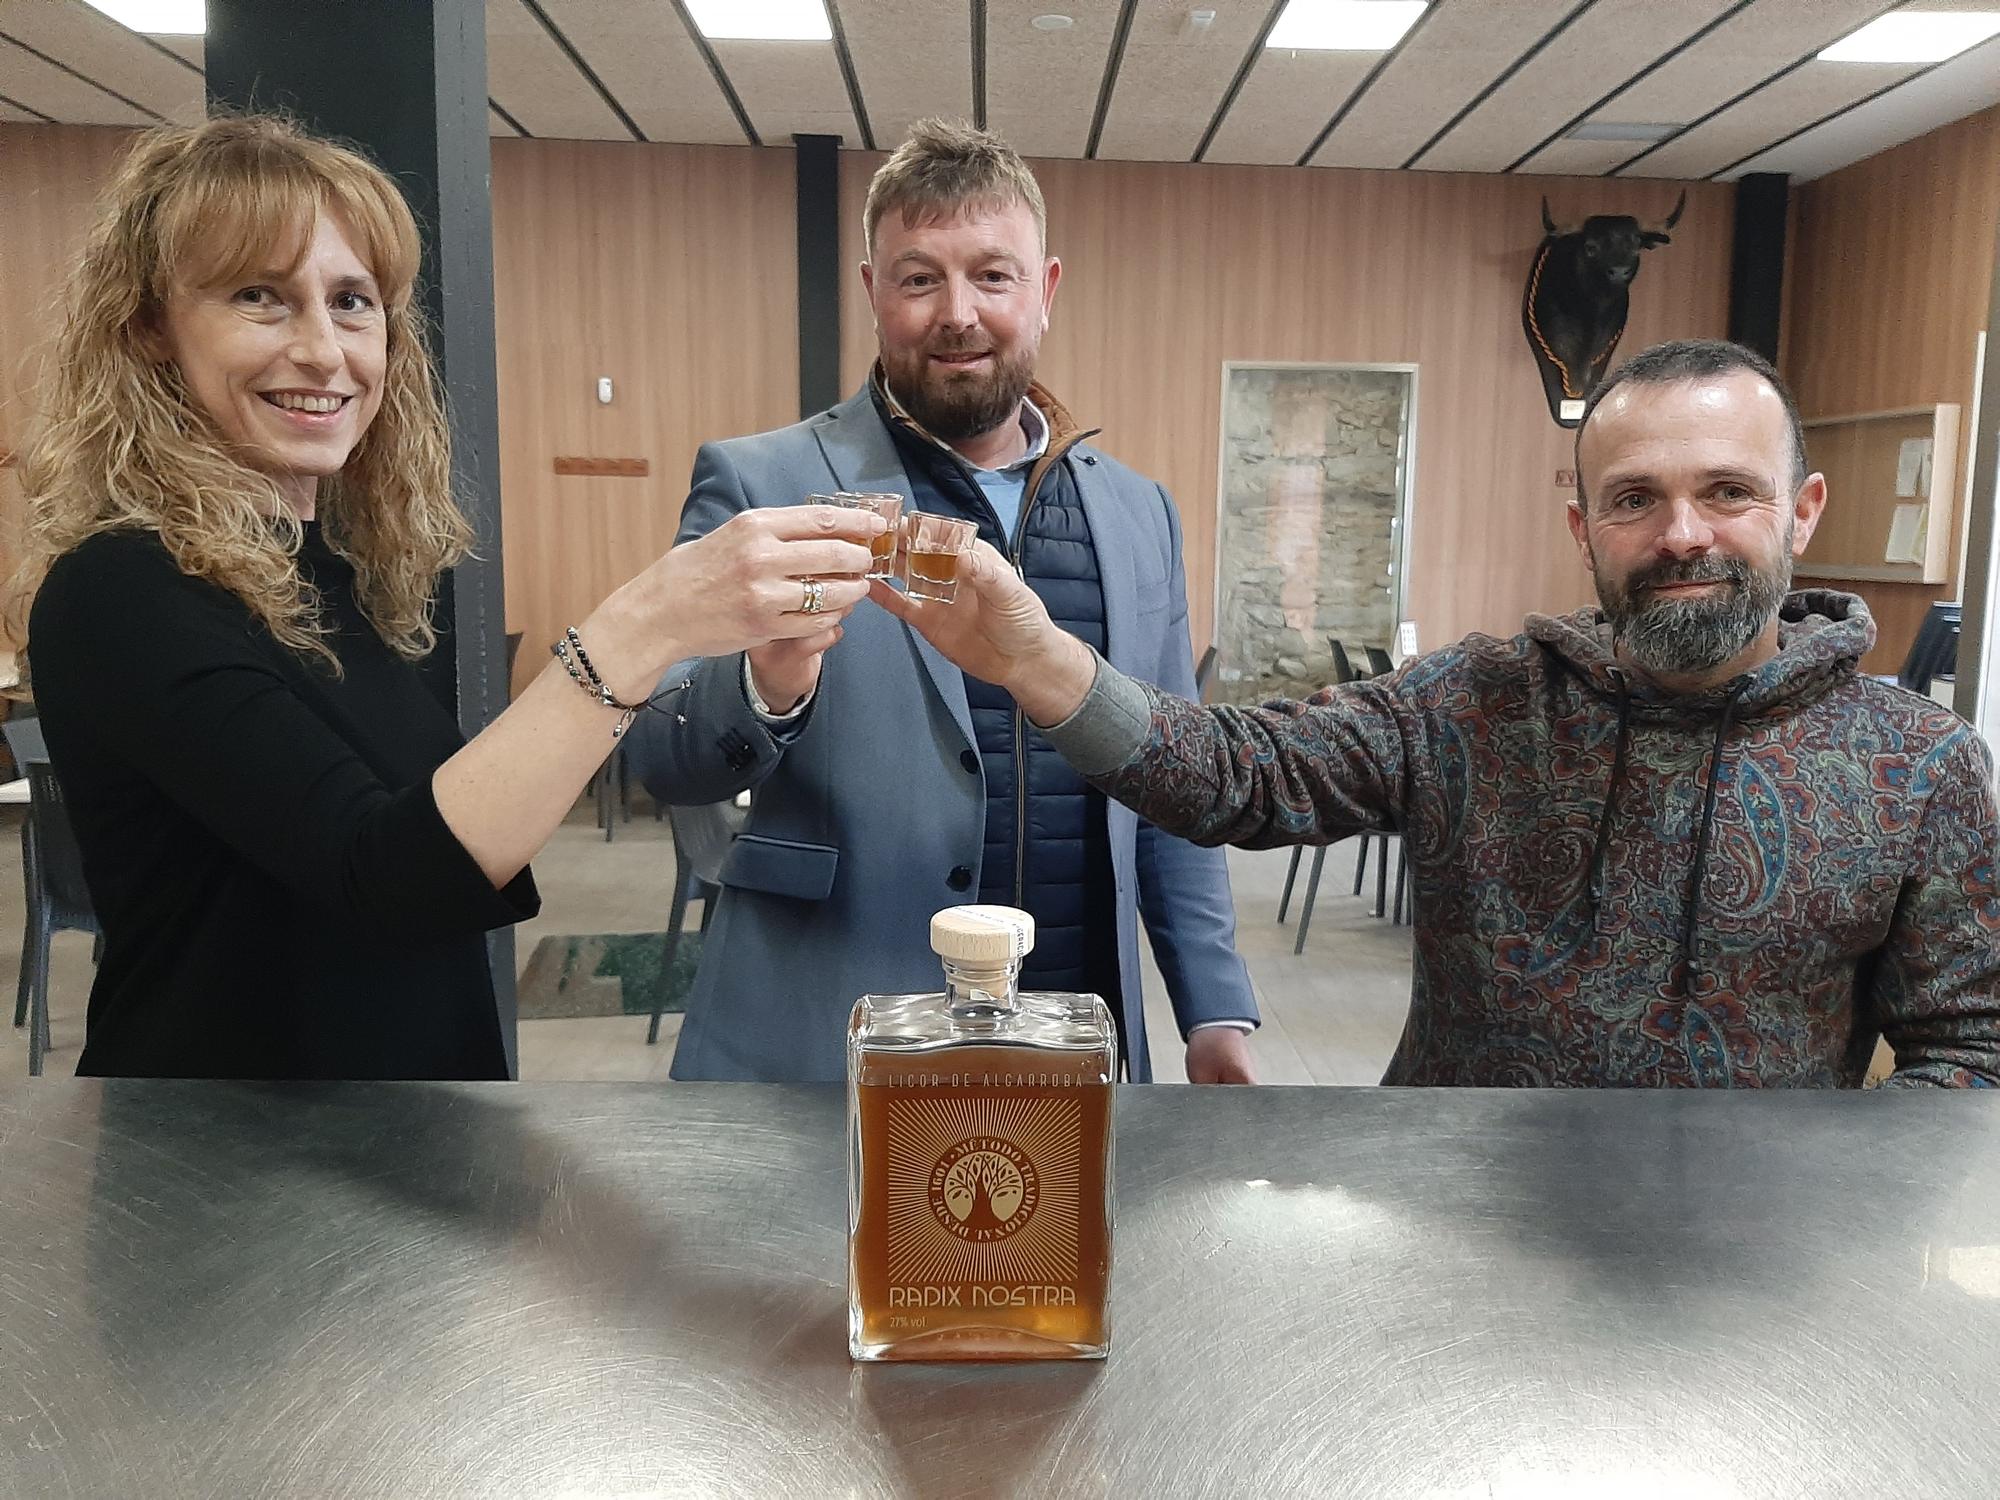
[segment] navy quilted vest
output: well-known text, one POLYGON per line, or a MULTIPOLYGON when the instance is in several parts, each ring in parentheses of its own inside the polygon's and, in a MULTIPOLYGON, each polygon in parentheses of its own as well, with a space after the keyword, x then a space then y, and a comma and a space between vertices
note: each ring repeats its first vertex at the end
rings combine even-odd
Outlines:
MULTIPOLYGON (((986 786, 986 828, 978 894, 979 901, 1021 907, 1036 918, 1036 945, 1023 969, 1025 988, 1094 992, 1104 997, 1114 1016, 1121 1015, 1113 880, 1105 802, 1037 732, 1004 691, 970 676, 964 679, 986 786)), ((1105 609, 1097 559, 1069 457, 1048 466, 1036 490, 1024 497, 1018 538, 1003 536, 995 513, 964 462, 891 417, 877 390, 876 405, 898 448, 918 508, 974 520, 981 538, 1018 562, 1024 578, 1046 604, 1054 620, 1102 653, 1106 642, 1105 609)))

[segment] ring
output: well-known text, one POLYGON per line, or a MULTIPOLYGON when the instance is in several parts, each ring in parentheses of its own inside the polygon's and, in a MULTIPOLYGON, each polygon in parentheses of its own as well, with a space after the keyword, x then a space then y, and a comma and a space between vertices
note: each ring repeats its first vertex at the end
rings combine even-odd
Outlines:
POLYGON ((824 606, 824 582, 818 579, 803 579, 804 597, 799 613, 811 615, 821 612, 824 606))

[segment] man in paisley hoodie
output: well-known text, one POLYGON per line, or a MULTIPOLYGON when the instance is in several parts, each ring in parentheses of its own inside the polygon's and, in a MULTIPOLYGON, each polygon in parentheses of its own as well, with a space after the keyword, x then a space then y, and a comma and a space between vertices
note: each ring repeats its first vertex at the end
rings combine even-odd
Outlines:
POLYGON ((1384 1081, 1399 1084, 1610 1086, 1859 1086, 1879 1035, 1896 1054, 1890 1086, 2000 1086, 2000 826, 1991 753, 1969 725, 1938 705, 1857 671, 1876 634, 1860 598, 1788 586, 1827 499, 1823 477, 1808 472, 1797 408, 1768 362, 1734 344, 1685 340, 1641 353, 1595 392, 1578 433, 1578 494, 1567 517, 1602 606, 1561 617, 1534 615, 1511 641, 1477 634, 1384 676, 1253 709, 1199 706, 1118 673, 1058 628, 997 558, 981 554, 955 606, 917 605, 878 587, 876 596, 968 671, 1006 686, 1079 772, 1162 828, 1200 843, 1272 848, 1389 829, 1405 834, 1414 879, 1416 940, 1411 1013, 1384 1081))

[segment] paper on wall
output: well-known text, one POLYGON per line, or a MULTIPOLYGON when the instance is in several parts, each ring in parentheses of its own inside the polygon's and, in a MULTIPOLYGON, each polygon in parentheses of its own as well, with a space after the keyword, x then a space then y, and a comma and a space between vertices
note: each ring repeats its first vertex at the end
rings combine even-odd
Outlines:
POLYGON ((1924 503, 1899 505, 1895 508, 1884 557, 1887 563, 1923 564, 1926 559, 1928 505, 1924 503))
POLYGON ((1930 484, 1930 472, 1933 441, 1929 436, 1904 439, 1900 445, 1897 464, 1896 495, 1900 497, 1928 496, 1930 484))

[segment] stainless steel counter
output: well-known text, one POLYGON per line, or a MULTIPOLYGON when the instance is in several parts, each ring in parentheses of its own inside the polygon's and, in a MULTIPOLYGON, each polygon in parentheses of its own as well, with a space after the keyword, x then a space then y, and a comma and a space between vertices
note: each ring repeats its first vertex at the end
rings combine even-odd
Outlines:
POLYGON ((1973 1096, 1142 1089, 1120 1094, 1114 1350, 1105 1365, 853 1368, 844 1351, 842 1102, 835 1091, 733 1086, 272 1086, 52 1082, 0 1095, 0 1496, 989 1495, 1309 1495, 1482 1497, 1995 1496, 2000 1486, 2000 1100, 1973 1096))

